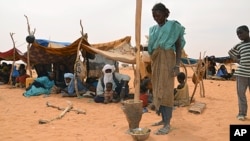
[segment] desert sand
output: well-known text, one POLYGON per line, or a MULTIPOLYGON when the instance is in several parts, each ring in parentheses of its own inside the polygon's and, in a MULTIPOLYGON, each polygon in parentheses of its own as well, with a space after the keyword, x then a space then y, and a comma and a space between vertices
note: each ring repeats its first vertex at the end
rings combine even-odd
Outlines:
MULTIPOLYGON (((88 141, 133 141, 132 137, 125 132, 128 130, 128 123, 124 114, 121 108, 121 103, 100 104, 93 102, 92 98, 69 98, 63 97, 59 94, 52 94, 48 97, 40 96, 36 96, 28 98, 21 96, 25 89, 17 88, 12 88, 8 85, 0 85, 1 90, 0 95, 0 140, 5 141, 88 141), (72 111, 66 113, 64 117, 46 124, 40 124, 37 122, 41 119, 49 120, 59 115, 62 111, 46 106, 46 102, 62 107, 67 107, 67 101, 72 102, 74 108, 86 111, 86 114, 78 114, 72 111)), ((153 111, 149 110, 149 112, 143 114, 139 127, 147 127, 151 129, 151 133, 147 141, 229 141, 229 128, 231 124, 250 124, 250 118, 244 121, 240 121, 236 119, 238 108, 236 92, 236 81, 204 80, 205 90, 205 97, 200 97, 200 88, 198 87, 194 97, 196 102, 202 102, 206 104, 206 107, 201 114, 195 114, 188 111, 188 107, 176 107, 173 113, 173 117, 171 123, 171 132, 166 135, 155 135, 154 133, 159 127, 153 127, 151 124, 162 119, 153 111)), ((133 82, 134 78, 134 73, 132 69, 128 67, 119 69, 121 73, 129 74, 132 78, 129 84, 131 93, 134 92, 133 82)), ((188 82, 190 94, 191 95, 195 85, 191 82, 192 70, 188 67, 188 82)), ((248 95, 248 101, 250 101, 249 94, 248 95)))

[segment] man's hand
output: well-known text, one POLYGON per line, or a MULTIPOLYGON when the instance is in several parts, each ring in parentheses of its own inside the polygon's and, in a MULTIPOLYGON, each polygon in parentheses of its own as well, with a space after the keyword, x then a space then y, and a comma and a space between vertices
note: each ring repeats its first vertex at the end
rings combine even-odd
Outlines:
POLYGON ((175 66, 173 69, 173 75, 172 73, 173 77, 177 76, 180 71, 179 66, 175 66))

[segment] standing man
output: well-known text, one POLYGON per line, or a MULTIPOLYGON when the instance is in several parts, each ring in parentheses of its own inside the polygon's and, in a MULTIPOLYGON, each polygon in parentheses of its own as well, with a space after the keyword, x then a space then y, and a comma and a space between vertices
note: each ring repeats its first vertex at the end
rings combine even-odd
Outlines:
POLYGON ((237 116, 237 119, 240 120, 245 120, 247 115, 247 111, 248 107, 247 103, 246 92, 247 87, 250 88, 250 45, 249 28, 245 25, 241 25, 243 26, 239 26, 236 30, 236 33, 241 42, 234 46, 228 53, 229 54, 231 58, 235 59, 237 61, 239 65, 236 70, 234 74, 236 77, 236 83, 238 100, 239 112, 237 116))
POLYGON ((152 13, 153 17, 157 24, 153 26, 149 29, 149 33, 148 52, 150 55, 152 63, 152 75, 153 97, 153 102, 155 106, 157 113, 162 116, 162 120, 158 122, 153 124, 153 126, 164 125, 154 134, 159 135, 168 134, 170 130, 170 121, 172 117, 172 113, 174 104, 174 78, 180 71, 179 69, 180 65, 181 55, 181 51, 185 44, 185 41, 183 36, 185 28, 178 22, 174 20, 168 20, 169 12, 168 8, 166 8, 164 4, 158 3, 153 6, 152 13))

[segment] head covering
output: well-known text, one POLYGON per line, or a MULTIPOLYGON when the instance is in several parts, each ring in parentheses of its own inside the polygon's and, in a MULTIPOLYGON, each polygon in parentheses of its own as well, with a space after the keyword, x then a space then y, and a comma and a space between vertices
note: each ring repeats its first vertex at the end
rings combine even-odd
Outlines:
POLYGON ((115 67, 113 65, 107 64, 103 67, 103 69, 102 70, 104 75, 103 79, 104 81, 105 89, 106 91, 106 83, 108 82, 112 82, 113 84, 113 74, 111 74, 115 71, 115 67), (111 71, 111 73, 108 73, 104 72, 108 69, 112 70, 111 71))
POLYGON ((74 76, 72 73, 65 73, 64 75, 64 79, 69 78, 71 79, 69 83, 68 84, 66 80, 65 79, 65 83, 67 87, 71 82, 72 84, 74 76))
POLYGON ((102 72, 105 73, 105 70, 110 69, 111 69, 111 73, 112 73, 116 70, 115 69, 114 65, 107 64, 103 67, 102 72))
POLYGON ((64 76, 64 78, 69 78, 73 79, 74 77, 75 76, 71 73, 65 73, 64 76))

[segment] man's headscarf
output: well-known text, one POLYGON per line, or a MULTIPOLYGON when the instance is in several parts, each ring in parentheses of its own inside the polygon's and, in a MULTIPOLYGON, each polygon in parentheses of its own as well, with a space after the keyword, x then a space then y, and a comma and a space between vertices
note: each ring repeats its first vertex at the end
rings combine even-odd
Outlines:
POLYGON ((111 69, 111 73, 112 73, 116 70, 115 69, 114 65, 106 64, 103 68, 102 70, 104 74, 107 69, 111 69))
POLYGON ((67 86, 73 81, 74 75, 71 73, 65 73, 64 75, 64 79, 68 78, 72 79, 71 80, 68 84, 65 79, 65 82, 67 86))
POLYGON ((104 74, 104 80, 103 78, 105 87, 106 85, 106 83, 109 82, 113 82, 113 77, 112 73, 115 71, 115 67, 113 65, 107 64, 103 67, 103 69, 102 70, 104 74), (104 71, 108 70, 109 68, 111 71, 111 73, 107 73, 104 71))

